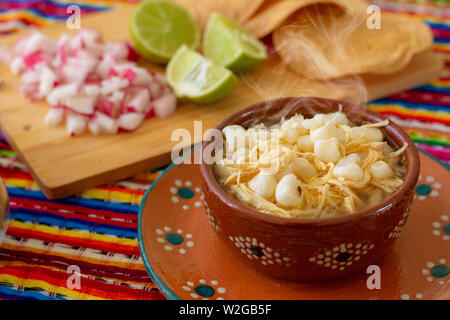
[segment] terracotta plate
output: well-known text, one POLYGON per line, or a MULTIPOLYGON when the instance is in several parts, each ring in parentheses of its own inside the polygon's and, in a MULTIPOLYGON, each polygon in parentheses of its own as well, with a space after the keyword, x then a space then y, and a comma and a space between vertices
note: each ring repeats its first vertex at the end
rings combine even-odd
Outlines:
POLYGON ((381 289, 368 289, 367 280, 371 275, 364 272, 333 281, 318 283, 300 283, 268 277, 252 269, 238 260, 219 240, 209 222, 201 201, 199 166, 185 164, 171 165, 148 190, 142 202, 139 217, 139 244, 144 262, 151 277, 169 299, 450 299, 450 177, 448 169, 427 155, 421 153, 421 172, 411 213, 405 228, 398 240, 392 253, 379 263, 381 274, 381 289))

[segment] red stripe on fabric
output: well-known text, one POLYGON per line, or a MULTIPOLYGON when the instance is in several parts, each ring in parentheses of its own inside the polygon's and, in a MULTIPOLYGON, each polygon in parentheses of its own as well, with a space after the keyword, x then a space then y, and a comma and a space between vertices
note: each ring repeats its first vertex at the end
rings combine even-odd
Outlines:
POLYGON ((93 275, 99 277, 106 277, 116 279, 123 281, 130 281, 146 283, 153 283, 145 270, 126 269, 106 264, 95 264, 81 260, 76 260, 54 255, 36 253, 28 251, 16 250, 10 250, 0 247, 0 261, 3 254, 9 261, 15 260, 31 264, 37 264, 55 267, 65 270, 68 265, 78 265, 82 270, 86 270, 86 274, 93 275))
POLYGON ((42 208, 58 210, 65 210, 70 212, 88 215, 93 215, 110 218, 125 219, 123 220, 137 221, 137 215, 134 213, 120 213, 112 211, 100 209, 93 209, 85 207, 69 205, 57 202, 47 201, 34 200, 30 199, 20 198, 11 197, 10 200, 19 203, 26 205, 29 207, 35 206, 39 206, 42 208))
POLYGON ((375 110, 379 113, 386 115, 391 115, 396 116, 402 119, 411 119, 418 120, 424 122, 435 122, 442 123, 446 125, 450 125, 450 121, 443 119, 434 118, 425 116, 421 116, 406 114, 406 115, 402 113, 394 111, 387 111, 375 110))
MULTIPOLYGON (((81 277, 80 285, 80 289, 71 289, 74 291, 102 298, 111 299, 135 299, 139 298, 144 299, 164 299, 164 296, 158 290, 149 290, 135 289, 124 285, 112 284, 99 280, 81 277)), ((34 266, 17 266, 11 267, 7 266, 0 269, 2 274, 8 274, 19 278, 40 280, 46 282, 51 285, 61 287, 67 288, 67 281, 71 274, 33 265, 34 266)))
POLYGON ((433 27, 432 30, 433 35, 435 38, 446 39, 450 39, 450 30, 442 29, 444 28, 433 27))
MULTIPOLYGON (((33 1, 29 2, 16 2, 0 3, 0 10, 28 10, 33 9, 39 11, 37 12, 45 13, 52 16, 59 17, 67 17, 71 15, 67 11, 67 9, 70 4, 70 2, 63 6, 54 4, 56 3, 37 1, 33 1)), ((80 11, 82 14, 91 12, 96 11, 95 8, 91 8, 83 6, 84 7, 80 7, 80 11)))
POLYGON ((406 91, 401 93, 389 96, 394 99, 408 101, 408 102, 430 104, 448 106, 450 105, 450 95, 446 94, 430 92, 426 91, 406 91))
POLYGON ((68 218, 73 218, 105 225, 109 225, 127 228, 133 229, 137 228, 137 222, 131 222, 119 221, 110 219, 100 218, 91 217, 74 213, 62 212, 62 211, 49 208, 38 208, 34 205, 31 206, 27 205, 27 201, 22 201, 22 199, 17 199, 17 201, 11 201, 11 208, 22 208, 31 210, 37 212, 48 212, 60 216, 68 218))
POLYGON ((115 253, 129 255, 140 255, 139 249, 137 245, 135 246, 121 245, 116 243, 99 241, 90 239, 83 239, 74 237, 54 235, 34 230, 30 230, 9 226, 7 230, 7 234, 18 238, 33 239, 37 239, 45 242, 56 243, 60 243, 68 245, 74 247, 78 247, 89 248, 102 251, 115 253))
POLYGON ((12 150, 12 148, 7 144, 0 141, 0 148, 8 150, 12 150))
POLYGON ((2 176, 4 178, 11 178, 20 179, 24 180, 33 181, 33 180, 30 174, 26 172, 16 168, 12 168, 0 167, 0 176, 2 176))

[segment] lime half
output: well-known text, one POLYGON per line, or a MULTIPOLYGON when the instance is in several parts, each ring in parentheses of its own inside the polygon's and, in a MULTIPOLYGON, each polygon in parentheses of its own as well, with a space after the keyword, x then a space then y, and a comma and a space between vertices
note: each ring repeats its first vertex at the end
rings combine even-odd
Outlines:
POLYGON ((213 103, 229 95, 237 83, 237 77, 229 70, 219 65, 215 64, 198 53, 184 45, 178 50, 169 62, 166 71, 166 77, 169 84, 172 88, 177 96, 181 98, 186 98, 199 103, 213 103))
POLYGON ((167 62, 182 44, 194 49, 198 47, 200 40, 200 33, 198 25, 192 15, 184 8, 176 3, 165 0, 153 0, 151 1, 143 1, 136 7, 131 17, 130 30, 130 35, 137 52, 146 58, 155 62, 167 62))
POLYGON ((213 61, 226 67, 232 71, 237 73, 241 73, 250 69, 267 57, 267 53, 265 45, 237 23, 222 14, 214 13, 210 16, 205 29, 203 47, 203 52, 205 56, 213 61))

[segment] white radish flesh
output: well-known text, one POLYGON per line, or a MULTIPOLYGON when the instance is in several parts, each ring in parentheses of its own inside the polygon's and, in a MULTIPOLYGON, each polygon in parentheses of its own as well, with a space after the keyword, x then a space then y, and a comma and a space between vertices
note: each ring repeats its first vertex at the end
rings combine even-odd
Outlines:
POLYGON ((175 111, 177 103, 177 99, 175 95, 171 93, 169 93, 159 98, 152 103, 155 114, 157 117, 163 119, 167 117, 172 113, 175 111))
POLYGON ((50 126, 56 126, 60 124, 63 120, 64 116, 64 109, 60 108, 51 108, 47 113, 45 117, 45 123, 50 126))
POLYGON ((83 134, 85 130, 87 122, 87 118, 83 116, 76 114, 71 113, 67 115, 66 120, 67 131, 70 136, 79 135, 83 134))
POLYGON ((136 129, 140 126, 143 121, 145 117, 144 114, 140 113, 125 113, 127 114, 122 114, 119 118, 118 122, 121 129, 124 129, 128 131, 132 131, 136 129))

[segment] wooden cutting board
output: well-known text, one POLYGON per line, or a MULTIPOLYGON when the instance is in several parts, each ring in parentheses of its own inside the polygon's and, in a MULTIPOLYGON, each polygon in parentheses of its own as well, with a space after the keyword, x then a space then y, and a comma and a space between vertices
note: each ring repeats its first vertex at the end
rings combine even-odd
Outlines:
MULTIPOLYGON (((213 105, 201 106, 186 102, 182 102, 174 114, 163 120, 154 118, 146 121, 136 132, 113 135, 94 136, 88 133, 79 137, 68 137, 64 124, 58 128, 46 127, 43 120, 49 106, 44 102, 32 103, 18 94, 19 77, 12 75, 7 65, 0 65, 0 76, 5 81, 0 91, 0 123, 2 132, 27 166, 44 193, 49 198, 61 198, 101 184, 109 183, 169 163, 171 150, 178 142, 171 140, 171 133, 178 128, 184 128, 193 133, 195 120, 203 121, 203 130, 214 127, 222 118, 239 109, 259 101, 282 96, 317 96, 361 102, 381 97, 429 82, 438 75, 443 63, 431 52, 426 52, 416 56, 408 67, 396 74, 384 76, 364 76, 360 79, 349 78, 329 83, 324 83, 303 79, 283 67, 274 55, 249 73, 241 77, 239 85, 229 97, 213 105)), ((128 22, 133 6, 124 6, 117 10, 83 16, 80 22, 83 28, 89 27, 101 30, 106 41, 128 39, 128 22)), ((67 30, 65 23, 58 23, 39 30, 54 39, 65 33, 75 33, 77 30, 67 30)), ((12 45, 23 33, 2 38, 2 44, 12 45)), ((163 71, 161 66, 146 64, 148 68, 157 71, 163 71)), ((198 136, 192 143, 200 142, 198 136)))

